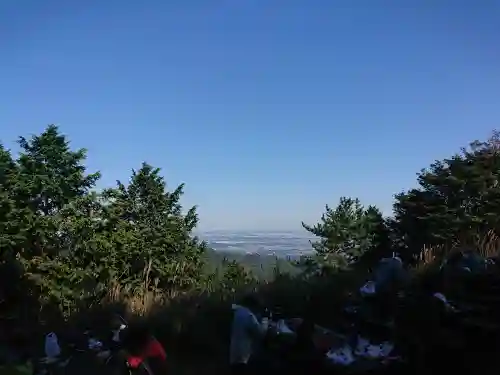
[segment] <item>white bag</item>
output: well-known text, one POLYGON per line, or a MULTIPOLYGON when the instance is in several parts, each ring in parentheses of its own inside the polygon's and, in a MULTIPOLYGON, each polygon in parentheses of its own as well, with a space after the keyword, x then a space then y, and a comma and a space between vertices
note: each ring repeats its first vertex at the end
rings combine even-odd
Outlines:
POLYGON ((89 338, 88 341, 88 348, 92 350, 97 350, 101 348, 102 348, 103 345, 100 341, 93 338, 89 338))
POLYGON ((376 294, 376 285, 374 281, 368 281, 367 283, 363 285, 360 289, 360 293, 363 295, 372 295, 376 294))
POLYGON ((341 365, 348 366, 354 362, 355 362, 355 359, 350 346, 347 345, 345 346, 335 350, 333 350, 327 353, 327 357, 332 361, 337 364, 341 365))
POLYGON ((277 324, 277 329, 278 333, 287 334, 293 334, 294 332, 287 326, 286 322, 282 319, 280 319, 277 324))
POLYGON ((366 356, 370 344, 369 340, 360 336, 358 336, 357 343, 355 351, 355 355, 363 357, 366 356))
POLYGON ((388 357, 394 348, 394 344, 388 342, 384 342, 378 345, 373 344, 368 340, 359 336, 358 337, 355 353, 357 356, 366 358, 375 359, 388 357))
POLYGON ((58 338, 56 334, 53 332, 50 333, 45 336, 45 353, 47 357, 52 358, 57 357, 61 354, 61 350, 58 342, 58 338))

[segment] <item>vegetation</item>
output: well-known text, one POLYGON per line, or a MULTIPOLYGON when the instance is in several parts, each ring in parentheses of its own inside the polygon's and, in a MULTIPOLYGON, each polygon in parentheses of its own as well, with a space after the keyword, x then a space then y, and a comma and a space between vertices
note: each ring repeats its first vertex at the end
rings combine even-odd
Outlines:
POLYGON ((305 260, 304 264, 308 272, 319 272, 323 273, 361 262, 365 263, 369 260, 373 261, 373 255, 377 258, 387 255, 387 251, 391 249, 389 238, 389 232, 386 227, 385 221, 380 210, 372 205, 365 209, 357 198, 356 199, 341 197, 338 205, 334 210, 326 204, 326 210, 318 224, 312 226, 302 223, 303 227, 309 232, 320 238, 320 240, 312 244, 316 256, 305 260))
POLYGON ((269 281, 274 279, 277 274, 298 275, 302 270, 295 264, 301 258, 282 256, 279 257, 274 255, 268 254, 263 255, 255 253, 229 252, 215 251, 212 249, 207 249, 204 255, 206 270, 210 274, 216 272, 225 272, 226 268, 230 263, 234 262, 238 264, 254 277, 261 281, 269 281))
POLYGON ((63 314, 68 315, 79 305, 89 306, 101 300, 111 284, 125 285, 131 291, 140 288, 184 291, 196 287, 202 276, 202 255, 206 248, 205 244, 190 234, 198 222, 195 206, 184 213, 179 201, 183 193, 182 185, 171 192, 167 191, 159 170, 145 163, 137 171, 133 171, 128 185, 117 181, 117 186, 98 193, 92 190, 100 177, 99 173, 88 174, 84 168, 85 150, 72 151, 67 140, 55 126, 49 126, 43 134, 28 139, 20 138, 19 143, 22 152, 15 161, 7 150, 1 149, 1 181, 3 185, 1 200, 1 226, 2 262, 11 265, 14 257, 22 264, 25 280, 31 283, 33 294, 39 296, 42 306, 57 306, 63 314))
POLYGON ((499 229, 500 189, 499 181, 500 167, 500 133, 496 132, 485 142, 474 141, 468 149, 462 149, 460 153, 441 161, 437 161, 428 168, 421 171, 417 179, 419 187, 397 195, 395 199, 392 227, 400 241, 401 251, 413 255, 418 254, 424 246, 451 245, 457 242, 464 244, 474 243, 478 235, 484 234, 490 229, 497 233, 499 229))
POLYGON ((364 259, 376 259, 396 252, 408 261, 419 257, 424 247, 436 247, 473 246, 491 230, 495 233, 499 233, 500 191, 500 133, 495 131, 486 142, 475 141, 455 155, 448 159, 437 161, 417 175, 418 187, 396 195, 393 210, 394 214, 392 218, 383 218, 380 211, 371 205, 366 210, 357 199, 342 197, 336 209, 331 209, 328 205, 319 223, 311 227, 303 223, 304 228, 321 239, 312 246, 322 258, 331 257, 339 264, 351 264, 364 259))
POLYGON ((307 314, 328 326, 329 309, 324 303, 321 310, 313 307, 325 301, 334 306, 339 305, 346 289, 359 286, 367 270, 380 258, 396 252, 409 263, 427 257, 429 245, 445 253, 455 246, 474 246, 485 233, 499 234, 500 188, 498 181, 500 172, 499 135, 496 131, 487 142, 476 142, 449 159, 437 161, 418 175, 418 188, 403 192, 395 197, 393 218, 384 218, 380 210, 372 206, 365 207, 355 198, 341 198, 335 210, 328 206, 317 225, 303 227, 319 238, 313 245, 316 255, 301 260, 297 266, 285 260, 247 256, 239 259, 229 259, 211 249, 192 233, 198 222, 196 207, 184 209, 181 204, 183 185, 169 191, 159 169, 145 163, 132 172, 129 182, 96 191, 99 172, 89 173, 84 166, 86 150, 71 150, 69 140, 52 124, 40 135, 19 139, 20 152, 17 157, 0 145, 0 262, 2 314, 37 323, 59 316, 69 319, 76 314, 117 302, 125 303, 131 313, 149 314, 151 321, 160 320, 166 337, 174 335, 179 348, 182 336, 193 349, 204 345, 214 350, 214 336, 223 336, 228 301, 249 288, 257 288, 270 303, 278 304, 290 313, 307 314))

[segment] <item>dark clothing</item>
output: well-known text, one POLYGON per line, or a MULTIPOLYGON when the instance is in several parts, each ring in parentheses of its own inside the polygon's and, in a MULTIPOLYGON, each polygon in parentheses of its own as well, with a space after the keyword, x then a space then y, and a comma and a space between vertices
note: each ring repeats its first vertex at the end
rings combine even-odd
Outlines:
POLYGON ((230 375, 249 375, 251 372, 249 368, 249 365, 244 363, 234 363, 236 364, 231 364, 230 369, 230 375))
POLYGON ((288 373, 300 375, 305 374, 319 374, 322 372, 324 361, 324 354, 320 352, 314 343, 313 338, 315 326, 313 322, 306 319, 298 328, 296 341, 290 351, 289 356, 289 369, 288 373))
POLYGON ((374 279, 376 286, 377 293, 382 292, 392 292, 398 289, 405 284, 409 277, 407 271, 405 270, 401 261, 399 258, 385 258, 380 261, 376 268, 374 272, 374 279))
POLYGON ((296 351, 293 352, 289 362, 289 374, 303 375, 310 374, 319 374, 323 373, 324 367, 324 356, 316 348, 310 347, 306 347, 302 348, 296 348, 296 351))

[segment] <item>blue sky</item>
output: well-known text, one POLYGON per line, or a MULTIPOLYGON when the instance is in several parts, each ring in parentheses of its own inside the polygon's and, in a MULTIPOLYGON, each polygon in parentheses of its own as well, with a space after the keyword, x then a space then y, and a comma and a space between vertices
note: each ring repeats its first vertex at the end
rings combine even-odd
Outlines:
POLYGON ((314 223, 327 203, 334 205, 342 195, 358 196, 364 204, 375 204, 390 214, 393 194, 415 185, 415 174, 435 159, 448 156, 473 139, 485 138, 498 124, 500 112, 500 7, 498 1, 444 1, 221 0, 119 1, 5 0, 0 3, 0 139, 11 148, 17 136, 40 132, 48 123, 58 123, 75 146, 89 149, 88 168, 104 173, 99 186, 112 186, 116 179, 125 180, 143 160, 162 168, 170 187, 186 182, 185 205, 198 204, 202 229, 299 229, 301 220, 314 223))

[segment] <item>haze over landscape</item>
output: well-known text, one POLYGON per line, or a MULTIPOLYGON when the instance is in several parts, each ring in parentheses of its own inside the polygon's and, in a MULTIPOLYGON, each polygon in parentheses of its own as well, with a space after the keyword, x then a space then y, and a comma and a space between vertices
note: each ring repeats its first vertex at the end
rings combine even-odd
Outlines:
POLYGON ((200 233, 200 237, 208 242, 209 245, 216 250, 225 252, 254 253, 265 255, 274 255, 282 257, 287 256, 295 256, 310 253, 312 249, 310 242, 314 237, 304 230, 300 231, 281 231, 277 232, 267 231, 244 231, 221 230, 217 231, 206 231, 200 233))

